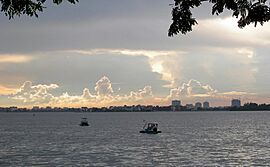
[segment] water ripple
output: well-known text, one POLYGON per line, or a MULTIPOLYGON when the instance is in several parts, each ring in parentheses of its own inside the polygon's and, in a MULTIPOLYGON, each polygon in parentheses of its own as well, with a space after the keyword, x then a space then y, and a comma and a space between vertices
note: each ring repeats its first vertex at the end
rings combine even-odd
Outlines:
POLYGON ((209 166, 270 166, 270 112, 199 112, 197 113, 37 113, 35 117, 27 113, 0 113, 0 166, 115 166, 209 166), (157 135, 149 135, 137 133, 141 128, 143 119, 157 121, 160 123, 160 129, 164 132, 157 135), (91 127, 79 127, 78 124, 81 117, 88 117, 91 127))

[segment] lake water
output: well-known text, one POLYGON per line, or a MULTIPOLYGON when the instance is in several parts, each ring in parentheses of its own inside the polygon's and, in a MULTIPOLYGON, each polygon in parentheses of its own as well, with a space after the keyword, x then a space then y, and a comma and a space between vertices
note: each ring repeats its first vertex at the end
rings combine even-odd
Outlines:
POLYGON ((0 166, 115 166, 216 166, 270 166, 270 112, 179 112, 175 113, 171 112, 152 112, 150 113, 35 113, 35 117, 32 113, 0 113, 0 166), (143 120, 155 121, 159 123, 159 128, 163 132, 160 134, 140 134, 139 132, 143 125, 143 120), (79 127, 81 117, 87 117, 90 124, 89 127, 79 127))

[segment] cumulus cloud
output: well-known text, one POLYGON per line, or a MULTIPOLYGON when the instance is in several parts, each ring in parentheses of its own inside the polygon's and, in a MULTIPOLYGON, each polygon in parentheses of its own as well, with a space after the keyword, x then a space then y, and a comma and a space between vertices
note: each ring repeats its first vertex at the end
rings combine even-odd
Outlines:
POLYGON ((189 96, 209 96, 214 94, 217 93, 217 90, 214 89, 209 85, 208 84, 204 85, 200 82, 196 80, 192 79, 187 83, 188 84, 184 83, 181 88, 181 93, 186 95, 189 96))
POLYGON ((154 98, 151 86, 145 86, 144 88, 137 91, 131 91, 130 93, 122 95, 114 94, 112 83, 108 77, 105 76, 96 81, 95 92, 92 94, 88 88, 84 88, 81 95, 71 95, 67 92, 63 93, 62 95, 58 96, 53 95, 53 90, 59 87, 59 86, 55 84, 43 85, 41 84, 35 85, 30 81, 24 82, 22 86, 18 89, 16 93, 10 95, 10 98, 21 101, 27 104, 32 105, 40 105, 63 106, 83 106, 81 105, 90 106, 105 106, 119 104, 119 105, 128 104, 134 104, 140 102, 140 104, 144 102, 147 103, 151 103, 151 100, 154 98))
POLYGON ((21 100, 26 103, 49 103, 52 98, 55 97, 48 91, 55 89, 59 87, 59 86, 55 84, 45 85, 40 84, 38 85, 33 85, 31 81, 26 81, 20 88, 16 93, 11 96, 12 99, 21 100))
POLYGON ((86 105, 86 106, 101 102, 99 101, 101 100, 97 100, 97 96, 91 94, 89 89, 88 88, 84 88, 82 94, 80 95, 71 95, 67 92, 66 92, 59 96, 55 96, 52 98, 50 100, 48 104, 54 106, 76 106, 80 107, 81 106, 86 105))
POLYGON ((171 99, 180 99, 182 97, 181 94, 181 88, 174 88, 170 89, 170 92, 168 97, 166 98, 171 99))
POLYGON ((87 99, 91 99, 95 98, 95 96, 91 94, 89 89, 88 88, 84 88, 82 96, 82 98, 87 99))
POLYGON ((98 96, 108 96, 112 95, 113 91, 112 84, 108 77, 105 76, 103 77, 99 80, 96 83, 95 90, 98 96))
POLYGON ((192 79, 178 87, 170 89, 170 92, 168 96, 154 96, 151 85, 148 85, 143 88, 136 91, 132 91, 126 94, 118 94, 114 93, 111 81, 108 77, 104 76, 97 81, 96 84, 94 93, 91 93, 88 88, 83 88, 81 95, 72 95, 66 92, 59 96, 55 96, 52 91, 56 89, 60 86, 53 84, 49 84, 47 85, 43 84, 33 85, 32 81, 27 81, 18 89, 16 93, 10 95, 10 98, 21 101, 28 105, 35 105, 66 106, 80 107, 83 106, 96 107, 116 105, 125 105, 144 104, 146 105, 151 104, 162 105, 166 105, 170 104, 170 100, 177 99, 183 100, 184 99, 198 99, 202 98, 213 99, 213 98, 230 100, 232 98, 236 98, 243 97, 247 95, 251 96, 255 94, 244 92, 239 92, 235 91, 218 93, 218 91, 208 84, 202 84, 199 80, 192 79))
POLYGON ((136 100, 146 98, 152 98, 153 96, 152 87, 150 86, 145 86, 144 88, 139 90, 139 91, 136 92, 132 91, 130 92, 130 96, 128 96, 132 99, 138 99, 136 100))
POLYGON ((73 106, 73 104, 80 103, 82 106, 84 103, 84 98, 82 98, 82 96, 73 95, 69 95, 69 94, 70 93, 66 92, 61 95, 56 97, 54 97, 50 100, 49 105, 58 106, 73 106))
POLYGON ((236 98, 240 98, 243 102, 247 102, 254 101, 255 99, 259 100, 259 96, 257 96, 257 94, 249 92, 239 91, 220 92, 218 91, 210 85, 208 84, 204 84, 197 80, 193 79, 192 79, 187 82, 188 83, 183 83, 182 86, 170 89, 170 92, 166 99, 164 99, 168 101, 177 99, 180 100, 185 101, 189 103, 193 102, 202 101, 206 100, 211 102, 212 106, 223 106, 230 105, 230 103, 231 99, 236 98))
MULTIPOLYGON (((83 106, 81 105, 88 106, 103 106, 133 104, 148 104, 153 102, 154 98, 151 86, 145 86, 144 88, 137 91, 132 91, 128 94, 121 95, 117 94, 101 94, 96 91, 96 94, 91 94, 88 88, 84 88, 82 95, 69 95, 67 92, 58 97, 56 97, 52 98, 50 104, 53 105, 64 106, 65 104, 69 104, 75 106, 83 106)), ((97 82, 97 83, 101 83, 99 81, 103 81, 104 77, 97 82)))
POLYGON ((187 83, 183 83, 181 87, 171 89, 168 98, 171 99, 178 99, 186 97, 205 97, 214 96, 217 92, 217 90, 216 90, 209 85, 208 84, 204 85, 200 82, 196 80, 192 79, 187 83))

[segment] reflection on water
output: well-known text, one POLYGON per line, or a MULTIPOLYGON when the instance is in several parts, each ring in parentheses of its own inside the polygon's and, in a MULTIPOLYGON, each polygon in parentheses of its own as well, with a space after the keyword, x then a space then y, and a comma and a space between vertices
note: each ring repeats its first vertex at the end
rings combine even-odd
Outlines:
POLYGON ((158 113, 36 113, 34 117, 31 113, 0 113, 0 166, 55 166, 59 165, 68 166, 108 166, 270 166, 270 112, 214 112, 172 113, 160 112, 158 113), (162 132, 161 134, 153 135, 143 134, 139 133, 143 125, 142 120, 157 121, 162 132), (83 127, 79 126, 81 117, 87 117, 90 127, 83 127))

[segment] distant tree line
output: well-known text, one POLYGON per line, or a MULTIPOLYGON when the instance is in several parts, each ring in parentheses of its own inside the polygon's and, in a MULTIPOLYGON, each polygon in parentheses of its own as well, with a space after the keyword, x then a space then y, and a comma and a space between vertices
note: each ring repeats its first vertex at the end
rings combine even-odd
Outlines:
POLYGON ((94 107, 84 107, 76 108, 62 107, 64 108, 58 107, 34 107, 31 109, 23 108, 19 108, 15 106, 9 107, 0 107, 0 112, 145 112, 166 111, 168 112, 173 111, 179 112, 184 111, 195 111, 193 112, 202 111, 270 111, 270 104, 260 104, 249 102, 251 103, 246 103, 242 106, 238 107, 227 107, 229 106, 221 107, 214 107, 204 108, 200 107, 195 109, 196 108, 189 108, 185 106, 179 106, 176 110, 172 110, 172 106, 158 106, 146 105, 148 106, 139 105, 125 106, 127 105, 121 106, 101 107, 102 108, 94 107))
POLYGON ((243 106, 239 107, 231 107, 230 110, 233 111, 266 111, 266 110, 270 111, 270 104, 260 104, 249 102, 251 103, 245 103, 243 106))

